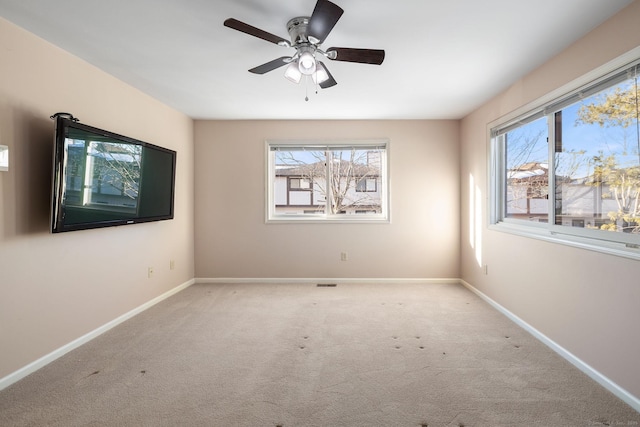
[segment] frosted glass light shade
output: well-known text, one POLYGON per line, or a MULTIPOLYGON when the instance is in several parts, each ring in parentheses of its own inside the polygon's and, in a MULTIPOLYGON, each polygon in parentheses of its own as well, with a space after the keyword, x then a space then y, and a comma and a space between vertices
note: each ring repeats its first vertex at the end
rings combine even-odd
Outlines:
POLYGON ((316 71, 312 76, 315 85, 316 84, 320 84, 328 80, 329 78, 328 72, 322 63, 318 62, 316 71))
POLYGON ((284 74, 285 78, 286 78, 292 82, 297 84, 301 81, 302 74, 299 69, 297 62, 294 61, 289 64, 286 69, 284 74))

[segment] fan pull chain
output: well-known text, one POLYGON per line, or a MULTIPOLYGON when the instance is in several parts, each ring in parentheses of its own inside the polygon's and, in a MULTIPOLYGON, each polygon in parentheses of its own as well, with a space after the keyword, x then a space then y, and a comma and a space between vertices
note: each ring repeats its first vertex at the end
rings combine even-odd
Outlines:
POLYGON ((305 78, 305 101, 309 102, 308 93, 309 80, 307 75, 305 78))

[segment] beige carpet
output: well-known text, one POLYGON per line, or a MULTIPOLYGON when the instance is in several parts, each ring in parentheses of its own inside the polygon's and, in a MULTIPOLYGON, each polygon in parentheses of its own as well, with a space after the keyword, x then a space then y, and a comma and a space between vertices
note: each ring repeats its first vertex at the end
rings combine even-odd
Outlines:
POLYGON ((0 426, 215 426, 288 427, 311 426, 557 426, 640 425, 639 414, 460 285, 357 284, 320 287, 304 284, 252 284, 248 285, 194 285, 61 358, 0 393, 0 426))

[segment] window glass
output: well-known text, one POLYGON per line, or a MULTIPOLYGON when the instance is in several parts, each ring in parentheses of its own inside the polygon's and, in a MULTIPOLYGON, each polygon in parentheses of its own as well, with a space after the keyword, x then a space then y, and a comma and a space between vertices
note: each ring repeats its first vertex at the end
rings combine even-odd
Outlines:
POLYGON ((357 219, 388 220, 387 160, 387 142, 356 144, 335 143, 329 144, 297 144, 268 142, 269 160, 268 220, 304 218, 317 220, 346 219, 357 219))
POLYGON ((548 222, 548 197, 549 177, 548 144, 547 140, 548 128, 546 116, 516 128, 507 133, 504 138, 506 150, 506 190, 505 217, 516 218, 528 220, 548 222))
POLYGON ((381 163, 381 150, 374 150, 367 148, 348 147, 348 148, 329 149, 328 154, 330 158, 329 177, 329 193, 331 202, 329 206, 328 214, 338 214, 342 215, 353 214, 357 211, 367 210, 378 214, 382 214, 382 198, 379 192, 366 190, 366 182, 382 176, 381 163), (360 182, 364 182, 365 191, 358 191, 357 188, 360 182))
POLYGON ((631 233, 640 232, 640 207, 638 203, 640 184, 640 155, 638 133, 638 105, 635 79, 628 79, 614 86, 567 107, 556 113, 557 138, 555 154, 556 168, 556 218, 555 223, 559 225, 631 233))
POLYGON ((537 230, 545 228, 554 234, 571 235, 592 240, 590 244, 599 245, 605 241, 623 243, 629 248, 636 249, 640 244, 640 142, 638 68, 637 64, 612 72, 593 83, 552 101, 525 115, 492 129, 493 162, 492 203, 492 223, 500 223, 506 221, 521 226, 534 223, 537 230))

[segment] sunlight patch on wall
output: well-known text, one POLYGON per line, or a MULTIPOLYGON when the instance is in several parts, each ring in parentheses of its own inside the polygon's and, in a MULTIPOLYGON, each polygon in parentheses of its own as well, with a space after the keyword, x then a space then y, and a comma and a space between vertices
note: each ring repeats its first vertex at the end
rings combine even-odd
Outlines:
POLYGON ((469 174, 469 243, 471 248, 475 250, 475 255, 478 266, 483 267, 482 254, 482 193, 480 189, 476 184, 473 174, 469 174))
POLYGON ((469 243, 471 248, 475 248, 475 196, 474 192, 475 184, 474 176, 471 174, 469 176, 469 237, 469 243))
POLYGON ((482 252, 482 193, 479 187, 476 184, 475 191, 475 248, 476 260, 479 267, 483 267, 482 252))

